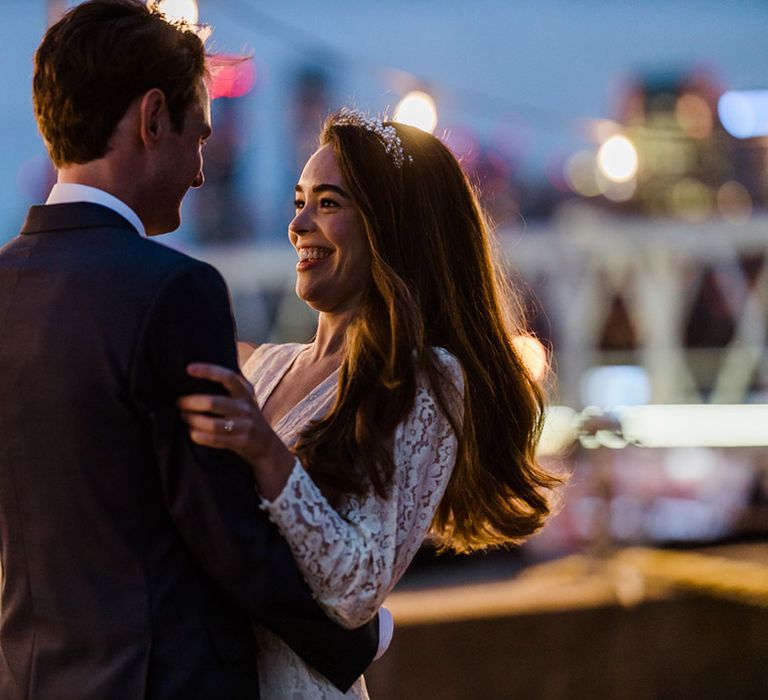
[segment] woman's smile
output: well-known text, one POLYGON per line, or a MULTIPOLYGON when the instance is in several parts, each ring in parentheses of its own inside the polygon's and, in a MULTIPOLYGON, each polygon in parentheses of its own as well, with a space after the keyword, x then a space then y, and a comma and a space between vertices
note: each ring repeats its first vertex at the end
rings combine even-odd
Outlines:
POLYGON ((299 257, 299 261, 296 266, 298 272, 310 270, 322 264, 327 258, 333 254, 333 250, 324 247, 310 246, 297 247, 297 253, 299 257))

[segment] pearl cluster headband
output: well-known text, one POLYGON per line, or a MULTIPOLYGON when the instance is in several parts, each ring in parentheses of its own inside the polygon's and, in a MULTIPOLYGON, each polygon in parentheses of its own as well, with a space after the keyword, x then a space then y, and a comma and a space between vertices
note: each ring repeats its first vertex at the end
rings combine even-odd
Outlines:
MULTIPOLYGON (((334 125, 344 126, 348 125, 362 128, 377 135, 382 143, 386 153, 390 155, 396 167, 400 168, 406 159, 401 140, 394 126, 390 124, 385 126, 381 119, 372 117, 360 111, 344 107, 338 111, 333 120, 334 125)), ((408 162, 413 162, 413 156, 407 155, 408 162)))

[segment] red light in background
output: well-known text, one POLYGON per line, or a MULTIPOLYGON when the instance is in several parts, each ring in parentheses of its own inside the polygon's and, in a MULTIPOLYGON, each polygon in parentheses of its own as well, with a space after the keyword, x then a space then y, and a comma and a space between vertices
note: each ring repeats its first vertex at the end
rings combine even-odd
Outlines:
POLYGON ((245 58, 241 56, 234 56, 220 55, 215 58, 211 71, 211 80, 209 86, 211 99, 216 99, 221 97, 232 98, 242 97, 252 90, 256 82, 256 73, 254 62, 251 58, 245 58))

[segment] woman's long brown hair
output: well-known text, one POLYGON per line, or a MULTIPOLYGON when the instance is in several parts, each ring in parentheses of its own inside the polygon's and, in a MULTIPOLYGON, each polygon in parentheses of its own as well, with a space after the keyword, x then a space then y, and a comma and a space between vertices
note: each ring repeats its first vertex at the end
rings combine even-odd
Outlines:
POLYGON ((419 372, 427 377, 440 406, 456 431, 458 446, 455 468, 433 521, 433 530, 444 547, 463 552, 518 541, 539 529, 550 511, 552 490, 561 480, 538 466, 533 457, 543 421, 543 396, 512 344, 517 332, 491 256, 488 229, 473 189, 455 157, 436 137, 414 128, 394 123, 405 157, 398 167, 377 133, 333 114, 326 122, 319 141, 332 146, 345 181, 362 216, 371 251, 371 280, 358 313, 347 331, 336 400, 330 414, 304 431, 294 449, 325 493, 362 494, 372 487, 385 496, 393 477, 392 443, 395 430, 413 406, 419 372), (432 347, 443 347, 457 358, 464 371, 463 419, 458 412, 455 391, 432 352, 432 347))

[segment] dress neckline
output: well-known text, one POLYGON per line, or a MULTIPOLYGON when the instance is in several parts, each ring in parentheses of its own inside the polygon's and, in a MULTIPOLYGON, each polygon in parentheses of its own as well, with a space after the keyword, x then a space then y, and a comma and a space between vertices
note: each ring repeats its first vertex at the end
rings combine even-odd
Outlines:
MULTIPOLYGON (((330 382, 336 384, 339 371, 338 367, 310 390, 306 395, 279 417, 272 427, 275 432, 279 435, 284 427, 291 417, 296 415, 304 405, 315 400, 321 392, 326 390, 330 382)), ((282 368, 274 374, 259 393, 257 400, 259 406, 262 410, 276 388, 294 365, 299 355, 311 346, 307 344, 296 344, 292 354, 282 368)))

